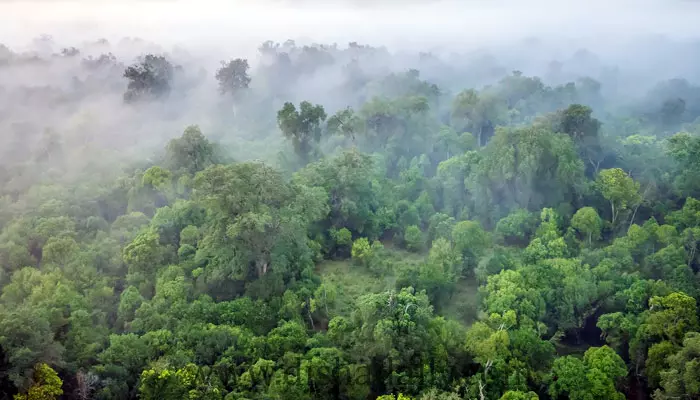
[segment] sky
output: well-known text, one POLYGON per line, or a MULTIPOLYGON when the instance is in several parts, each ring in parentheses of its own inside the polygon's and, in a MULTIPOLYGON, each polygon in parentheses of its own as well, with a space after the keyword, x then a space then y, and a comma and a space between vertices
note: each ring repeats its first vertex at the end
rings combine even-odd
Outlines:
POLYGON ((0 36, 3 42, 16 47, 24 45, 39 34, 49 33, 59 42, 67 43, 104 37, 111 41, 127 36, 135 36, 164 45, 200 46, 204 49, 234 46, 252 51, 261 42, 268 39, 283 41, 289 38, 303 41, 345 44, 350 41, 401 48, 440 46, 454 48, 464 48, 495 43, 505 43, 530 36, 557 38, 579 38, 602 44, 641 34, 660 34, 681 38, 698 37, 700 28, 696 22, 700 14, 700 5, 697 1, 667 0, 598 0, 576 1, 531 0, 525 1, 504 0, 384 1, 380 2, 303 0, 294 2, 277 1, 205 0, 111 0, 37 1, 5 0, 0 3, 0 36))

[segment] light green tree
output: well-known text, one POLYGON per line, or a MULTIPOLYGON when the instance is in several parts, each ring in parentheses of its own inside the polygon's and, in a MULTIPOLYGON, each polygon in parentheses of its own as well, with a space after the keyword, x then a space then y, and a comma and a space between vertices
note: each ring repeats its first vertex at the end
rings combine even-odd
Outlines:
POLYGON ((293 104, 288 102, 284 104, 283 108, 278 111, 277 118, 278 126, 286 138, 291 141, 295 152, 305 163, 311 160, 317 144, 320 141, 322 130, 321 124, 326 120, 327 116, 322 105, 313 105, 306 101, 300 102, 299 111, 293 104))
POLYGON ((587 238, 589 246, 591 245, 593 239, 599 239, 602 226, 602 221, 595 209, 591 207, 583 207, 576 212, 572 218, 571 223, 572 227, 587 238))
POLYGON ((508 391, 498 400, 540 400, 536 393, 532 392, 512 391, 508 391))
POLYGON ((417 225, 411 225, 406 228, 404 235, 404 241, 407 249, 417 252, 423 249, 424 243, 423 233, 417 225))
POLYGON ((54 400, 63 394, 62 381, 51 367, 44 363, 35 365, 33 379, 33 383, 25 393, 16 394, 13 400, 54 400))
POLYGON ((554 363, 551 375, 552 380, 549 387, 549 392, 553 399, 565 394, 570 400, 624 400, 625 396, 616 389, 616 382, 621 378, 627 375, 627 369, 622 359, 610 347, 604 346, 599 348, 593 347, 586 351, 583 360, 570 356, 558 358, 554 363))
POLYGON ((611 221, 614 225, 618 220, 620 213, 629 207, 638 203, 641 199, 639 192, 640 185, 629 176, 620 168, 609 169, 601 170, 596 180, 596 187, 603 197, 610 202, 611 210, 611 221))

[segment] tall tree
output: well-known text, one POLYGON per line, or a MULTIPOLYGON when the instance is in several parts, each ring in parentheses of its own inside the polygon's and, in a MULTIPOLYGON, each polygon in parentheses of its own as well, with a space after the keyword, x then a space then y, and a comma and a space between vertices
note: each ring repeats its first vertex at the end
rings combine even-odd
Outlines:
POLYGON ((178 138, 171 139, 166 146, 165 159, 165 167, 175 172, 185 172, 192 175, 215 163, 222 161, 218 156, 216 147, 203 134, 198 126, 194 125, 187 127, 182 135, 178 138))
MULTIPOLYGON (((230 165, 217 165, 199 173, 195 179, 195 197, 210 209, 211 218, 207 226, 207 234, 202 240, 199 255, 209 261, 208 273, 221 278, 244 279, 250 275, 257 278, 264 276, 272 267, 278 251, 293 252, 292 248, 297 245, 308 250, 304 231, 309 223, 323 217, 328 210, 325 206, 326 196, 323 191, 294 187, 285 181, 279 172, 263 164, 257 163, 243 163, 230 165)), ((287 262, 296 260, 285 257, 278 260, 287 262)))
POLYGON ((601 170, 596 180, 596 186, 604 198, 610 202, 611 210, 611 221, 614 225, 618 220, 620 213, 641 200, 639 189, 640 185, 636 182, 622 170, 619 168, 601 170))
POLYGON ((300 102, 299 111, 293 104, 288 102, 284 104, 283 108, 278 111, 277 117, 278 126, 286 138, 291 141, 295 151, 302 161, 306 163, 311 160, 316 150, 316 146, 321 139, 322 129, 321 125, 326 119, 327 115, 322 105, 313 105, 306 101, 300 102))
POLYGON ((571 226, 587 238, 589 247, 592 243, 592 241, 595 237, 596 240, 600 238, 600 234, 602 227, 602 222, 597 212, 591 207, 585 207, 578 210, 577 211, 572 218, 571 222, 571 226))
POLYGON ((219 84, 219 89, 220 93, 235 96, 245 89, 247 89, 251 81, 251 79, 248 74, 249 67, 248 60, 238 58, 227 62, 222 60, 221 64, 221 68, 217 71, 215 76, 219 84))
POLYGON ((592 116, 592 109, 587 106, 579 104, 573 104, 558 113, 558 124, 554 127, 556 132, 562 132, 568 134, 577 146, 580 156, 591 169, 594 175, 597 171, 602 160, 602 150, 600 145, 598 136, 601 122, 592 116))
POLYGON ((126 68, 124 75, 129 81, 124 97, 125 102, 131 102, 142 99, 162 98, 170 93, 174 72, 174 66, 163 56, 148 54, 141 59, 136 63, 126 68))
POLYGON ((63 394, 62 381, 51 367, 44 363, 40 363, 35 368, 33 378, 33 383, 25 393, 18 394, 14 396, 14 400, 54 400, 63 394))

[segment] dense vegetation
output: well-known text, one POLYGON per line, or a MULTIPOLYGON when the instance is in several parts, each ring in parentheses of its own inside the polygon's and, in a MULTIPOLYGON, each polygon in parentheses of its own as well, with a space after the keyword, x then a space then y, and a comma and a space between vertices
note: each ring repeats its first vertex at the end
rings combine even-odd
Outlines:
MULTIPOLYGON (((700 399, 700 329, 697 304, 700 294, 700 88, 683 79, 639 83, 650 92, 633 100, 604 90, 619 78, 567 77, 561 62, 545 80, 516 71, 505 73, 493 59, 479 57, 467 71, 427 53, 409 61, 382 49, 350 43, 349 47, 264 43, 254 67, 245 59, 224 60, 214 73, 199 68, 189 55, 153 51, 126 65, 109 51, 119 48, 103 41, 58 52, 26 53, 0 48, 0 71, 32 81, 3 81, 3 141, 0 175, 0 390, 6 399, 358 399, 602 400, 631 398, 700 399), (73 77, 58 84, 39 71, 59 71, 54 78, 73 77), (160 132, 180 133, 165 143, 160 132), (426 79, 415 65, 431 70, 426 79), (395 70, 380 67, 406 61, 395 70)), ((580 50, 568 65, 578 65, 594 56, 580 50)), ((45 49, 50 37, 37 40, 45 49)))

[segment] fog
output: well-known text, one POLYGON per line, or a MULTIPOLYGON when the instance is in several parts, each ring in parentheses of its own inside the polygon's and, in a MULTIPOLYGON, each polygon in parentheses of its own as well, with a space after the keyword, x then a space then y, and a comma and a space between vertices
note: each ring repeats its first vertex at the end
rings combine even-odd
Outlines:
POLYGON ((643 34, 662 34, 678 38, 693 38, 697 32, 697 16, 700 9, 697 2, 673 0, 609 1, 596 0, 583 2, 544 0, 521 1, 483 0, 354 2, 350 1, 254 1, 228 0, 78 1, 10 1, 3 4, 0 33, 11 45, 22 45, 28 38, 48 31, 57 39, 74 42, 91 37, 104 37, 112 41, 126 35, 142 37, 168 46, 178 44, 208 48, 214 46, 240 46, 250 51, 256 44, 268 39, 279 40, 304 38, 325 43, 354 41, 405 48, 435 46, 461 48, 498 42, 502 43, 528 36, 555 36, 549 39, 583 39, 595 41, 605 38, 605 44, 643 34))
POLYGON ((4 185, 23 187, 38 180, 53 180, 114 174, 129 160, 149 155, 191 124, 198 124, 206 135, 227 145, 234 158, 275 160, 277 152, 286 146, 275 126, 276 110, 286 101, 308 100, 322 104, 331 112, 349 106, 357 106, 372 93, 366 91, 361 95, 347 88, 344 68, 354 59, 361 59, 360 67, 371 79, 418 68, 421 79, 438 84, 448 98, 464 89, 493 83, 514 70, 542 77, 547 85, 561 84, 588 76, 602 83, 602 93, 621 104, 641 100, 659 81, 681 77, 695 83, 700 75, 700 27, 697 23, 700 5, 690 1, 605 1, 574 2, 546 0, 518 1, 333 1, 228 1, 224 0, 140 1, 45 1, 6 1, 0 4, 0 39, 13 55, 0 68, 0 126, 3 143, 3 166, 10 176, 4 185), (124 104, 123 96, 127 83, 122 76, 124 68, 146 53, 163 54, 182 71, 169 98, 155 103, 124 104), (266 40, 280 43, 295 39, 298 53, 304 44, 337 44, 332 64, 315 67, 292 78, 269 69, 257 48, 266 40), (214 76, 221 60, 248 58, 251 66, 251 92, 244 103, 233 106, 220 97, 214 76), (87 68, 84 59, 93 60, 109 52, 116 58, 111 65, 87 68), (381 49, 360 56, 346 45, 351 41, 381 49), (62 156, 44 157, 39 163, 30 155, 56 153, 59 147, 62 156), (61 54, 62 48, 77 47, 80 55, 61 54))

